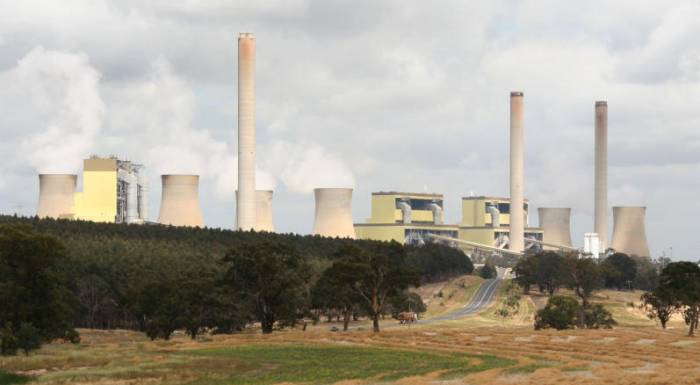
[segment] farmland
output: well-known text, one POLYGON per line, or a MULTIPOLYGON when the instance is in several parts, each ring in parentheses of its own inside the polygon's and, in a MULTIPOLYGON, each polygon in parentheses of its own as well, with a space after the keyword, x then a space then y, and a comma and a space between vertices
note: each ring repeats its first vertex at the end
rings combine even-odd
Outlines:
MULTIPOLYGON (((18 375, 0 375, 0 384, 22 383, 28 381, 46 384, 218 384, 336 383, 345 384, 478 384, 491 383, 554 384, 559 383, 692 384, 700 377, 700 366, 696 359, 700 354, 700 344, 688 337, 682 320, 674 319, 669 330, 662 330, 630 304, 639 299, 639 293, 601 291, 594 299, 610 308, 621 325, 611 330, 534 331, 530 323, 535 304, 543 301, 536 292, 521 299, 522 314, 507 320, 498 320, 492 314, 497 303, 478 315, 462 319, 433 323, 421 321, 417 325, 396 327, 393 320, 382 321, 384 330, 376 335, 365 321, 355 322, 348 333, 329 331, 334 324, 323 322, 315 326, 277 331, 270 335, 264 335, 254 329, 231 335, 204 336, 194 341, 178 332, 171 341, 150 341, 140 333, 117 330, 108 331, 80 330, 82 337, 80 345, 53 343, 28 356, 5 357, 0 359, 0 370, 18 375)), ((455 292, 450 301, 467 300, 478 280, 458 280, 433 288, 437 293, 442 289, 443 297, 433 297, 430 307, 455 306, 444 298, 455 292)), ((428 309, 436 314, 445 310, 428 309)))

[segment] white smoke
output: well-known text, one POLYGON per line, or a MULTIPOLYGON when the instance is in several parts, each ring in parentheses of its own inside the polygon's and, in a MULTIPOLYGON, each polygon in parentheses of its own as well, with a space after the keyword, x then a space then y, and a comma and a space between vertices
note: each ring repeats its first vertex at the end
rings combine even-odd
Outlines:
POLYGON ((270 146, 264 146, 263 151, 270 156, 263 159, 265 168, 271 171, 280 178, 283 183, 292 191, 300 193, 311 193, 315 187, 354 187, 355 180, 352 172, 339 155, 331 152, 318 144, 302 142, 298 143, 280 140, 272 142, 270 146))
POLYGON ((104 106, 99 90, 100 73, 91 66, 87 56, 81 53, 71 53, 47 50, 42 47, 36 47, 20 60, 15 68, 11 70, 2 83, 10 84, 14 89, 12 93, 24 104, 23 108, 31 111, 32 121, 38 128, 26 130, 23 134, 17 154, 21 162, 31 166, 41 173, 72 173, 78 170, 81 160, 92 151, 95 139, 101 130, 104 106))

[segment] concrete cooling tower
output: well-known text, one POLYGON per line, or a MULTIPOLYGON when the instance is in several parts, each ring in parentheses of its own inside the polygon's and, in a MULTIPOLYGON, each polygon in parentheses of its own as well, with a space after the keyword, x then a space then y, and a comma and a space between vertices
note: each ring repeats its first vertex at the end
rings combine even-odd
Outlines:
POLYGON ((199 175, 162 175, 162 193, 160 210, 158 222, 165 225, 199 227, 203 227, 203 219, 200 207, 198 189, 199 175))
POLYGON ((274 232, 273 215, 272 205, 273 197, 273 190, 256 190, 256 219, 255 230, 258 231, 274 232))
MULTIPOLYGON (((273 190, 256 190, 256 220, 254 230, 259 231, 274 232, 273 215, 272 203, 273 197, 273 190)), ((240 192, 236 191, 237 200, 240 192)))
MULTIPOLYGON (((571 208, 538 208, 539 223, 539 227, 544 230, 543 238, 543 242, 559 245, 572 247, 571 239, 570 222, 571 208)), ((552 247, 545 247, 545 249, 556 249, 552 247)))
POLYGON ((510 198, 511 202, 510 207, 510 250, 520 252, 524 250, 524 233, 525 229, 524 194, 523 168, 524 160, 523 117, 523 92, 510 92, 510 198))
POLYGON ((351 204, 352 200, 352 188, 314 188, 315 200, 315 207, 314 234, 328 237, 355 238, 355 233, 353 224, 351 204))
POLYGON ((71 174, 39 174, 40 190, 37 214, 40 218, 72 218, 74 213, 74 196, 76 188, 77 175, 71 174))
POLYGON ((238 187, 239 193, 237 198, 236 225, 238 229, 245 230, 253 229, 256 224, 256 180, 255 169, 256 153, 255 144, 256 140, 255 113, 256 106, 255 101, 255 64, 256 42, 253 33, 241 33, 238 40, 238 187))
POLYGON ((629 255, 646 256, 650 256, 646 235, 645 224, 645 217, 646 207, 613 207, 613 216, 614 222, 612 242, 612 247, 615 251, 624 253, 629 255))

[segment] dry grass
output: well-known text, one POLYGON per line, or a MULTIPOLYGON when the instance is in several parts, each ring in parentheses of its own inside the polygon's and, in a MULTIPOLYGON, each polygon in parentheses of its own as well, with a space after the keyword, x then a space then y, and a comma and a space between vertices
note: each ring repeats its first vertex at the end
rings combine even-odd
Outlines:
MULTIPOLYGON (((537 300, 524 295, 521 306, 526 308, 522 316, 506 322, 497 321, 488 313, 493 313, 493 306, 480 315, 459 320, 385 329, 377 335, 365 330, 333 333, 328 331, 328 323, 302 330, 287 330, 264 336, 254 331, 234 335, 209 337, 195 342, 179 334, 171 341, 151 342, 137 332, 81 330, 83 340, 80 345, 53 344, 28 357, 0 357, 0 371, 18 372, 34 376, 38 382, 49 384, 226 384, 246 383, 244 374, 258 370, 269 383, 297 383, 308 379, 312 383, 332 383, 348 385, 370 384, 379 382, 408 385, 429 383, 446 385, 469 384, 698 384, 700 380, 700 343, 686 335, 685 324, 675 319, 668 330, 662 330, 628 302, 638 303, 639 293, 603 291, 594 299, 612 310, 621 325, 611 330, 534 331, 530 322, 537 300), (299 346, 329 348, 339 358, 346 349, 372 358, 367 361, 358 361, 357 368, 347 366, 341 380, 337 371, 326 377, 313 377, 308 372, 319 364, 306 363, 294 354, 278 354, 278 361, 262 362, 260 356, 241 354, 250 350, 266 352, 269 346, 299 346), (455 370, 454 361, 444 359, 455 354, 469 361, 455 370), (193 353, 202 350, 210 352, 226 352, 219 355, 193 353), (394 366, 395 371, 376 367, 380 364, 394 366), (423 369, 417 370, 409 362, 421 363, 423 369), (301 374, 297 377, 287 375, 295 370, 301 374), (295 359, 289 362, 281 358, 288 357, 295 359), (418 353, 413 357, 405 351, 418 353), (281 373, 278 378, 269 373, 281 373)), ((442 294, 454 287, 464 299, 468 290, 457 281, 444 286, 442 294)), ((315 353, 315 362, 322 362, 332 355, 315 353)), ((395 321, 384 321, 383 326, 395 325, 395 321)))

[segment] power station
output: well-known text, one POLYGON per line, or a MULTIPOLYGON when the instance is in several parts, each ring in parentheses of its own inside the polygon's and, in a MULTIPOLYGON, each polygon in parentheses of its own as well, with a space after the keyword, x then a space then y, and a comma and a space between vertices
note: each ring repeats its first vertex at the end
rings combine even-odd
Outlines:
MULTIPOLYGON (((320 186, 314 189, 315 206, 313 233, 320 236, 369 239, 414 244, 439 241, 477 252, 497 252, 518 255, 534 248, 581 252, 572 246, 571 227, 571 207, 542 207, 538 209, 539 227, 529 227, 529 202, 524 197, 524 92, 514 91, 509 94, 510 113, 509 126, 510 149, 509 170, 509 197, 471 196, 461 198, 461 222, 445 223, 445 200, 443 194, 388 191, 372 192, 371 197, 371 216, 363 223, 352 223, 352 188, 320 186)), ((77 191, 79 177, 73 174, 40 174, 37 216, 44 217, 133 224, 148 222, 148 179, 143 165, 111 157, 103 158, 94 156, 84 160, 81 191, 77 191)), ((273 190, 256 190, 256 97, 255 93, 256 39, 252 33, 241 33, 238 38, 238 136, 238 187, 235 198, 236 206, 235 229, 273 232, 273 190)), ((614 227, 612 242, 608 242, 608 105, 606 101, 596 101, 594 115, 594 231, 585 234, 583 254, 595 257, 603 256, 615 250, 641 256, 649 256, 645 226, 645 207, 613 207, 614 227)), ((199 195, 199 175, 161 175, 162 191, 158 223, 176 226, 204 227, 199 195)))

